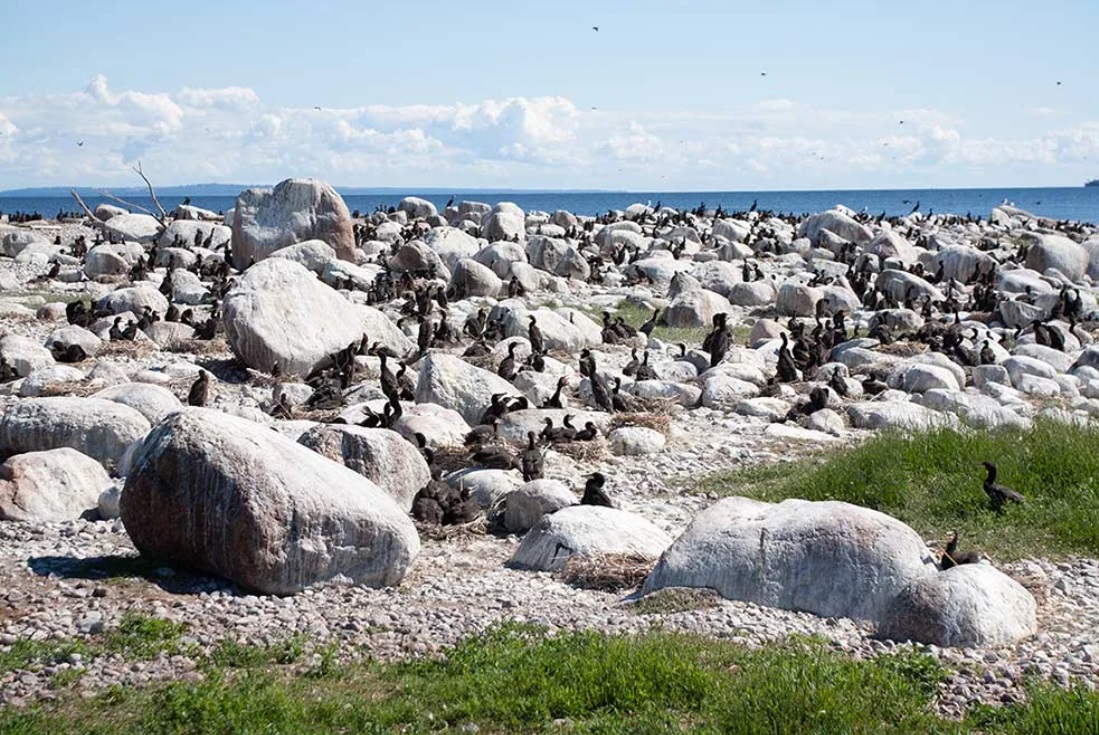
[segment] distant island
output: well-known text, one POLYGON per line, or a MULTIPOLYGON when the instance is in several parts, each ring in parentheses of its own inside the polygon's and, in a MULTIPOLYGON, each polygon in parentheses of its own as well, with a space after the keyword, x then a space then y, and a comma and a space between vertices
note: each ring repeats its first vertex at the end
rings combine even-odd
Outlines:
MULTIPOLYGON (((504 188, 496 189, 487 188, 403 187, 348 187, 336 186, 337 191, 343 196, 372 195, 403 195, 413 192, 417 194, 443 196, 460 193, 464 195, 490 193, 494 194, 577 193, 618 193, 612 190, 565 189, 561 190, 504 188)), ((75 189, 82 197, 98 197, 101 191, 108 191, 116 196, 125 197, 145 197, 148 193, 145 187, 55 187, 32 187, 0 191, 0 197, 13 198, 39 197, 43 198, 70 197, 70 191, 75 189)), ((260 185, 199 183, 201 184, 156 186, 156 194, 166 197, 235 197, 247 188, 269 188, 274 184, 260 185)))
POLYGON ((1085 187, 1099 187, 1099 179, 1094 179, 1085 183, 1085 187))

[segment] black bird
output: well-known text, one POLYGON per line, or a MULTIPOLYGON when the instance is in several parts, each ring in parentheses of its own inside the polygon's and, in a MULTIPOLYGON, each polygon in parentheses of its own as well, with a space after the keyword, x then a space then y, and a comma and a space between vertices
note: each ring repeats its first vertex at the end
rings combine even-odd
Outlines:
POLYGON ((788 337, 784 331, 781 336, 781 345, 778 354, 777 377, 782 382, 794 382, 798 379, 796 364, 788 346, 788 337))
POLYGON ((188 406, 204 407, 208 402, 210 391, 210 386, 209 373, 202 369, 199 376, 192 385, 188 395, 188 406))
POLYGON ((607 479, 600 472, 596 472, 590 475, 586 483, 583 495, 580 502, 581 505, 595 505, 613 508, 613 505, 609 497, 603 489, 607 479))
POLYGON ((628 376, 634 376, 640 365, 637 355, 637 348, 631 348, 631 359, 622 369, 622 374, 628 376))
POLYGON ((988 496, 994 510, 998 513, 1002 512, 1003 504, 1008 501, 1019 503, 1025 502, 1025 497, 1016 491, 996 483, 997 475, 997 466, 991 462, 985 461, 981 463, 988 473, 983 485, 983 489, 988 496))
POLYGON ((545 351, 545 347, 543 335, 536 322, 536 318, 533 315, 529 317, 529 325, 528 332, 531 349, 534 354, 543 354, 545 351))
POLYGON ((576 431, 575 440, 580 441, 593 441, 598 435, 598 430, 594 423, 590 421, 588 421, 583 429, 576 431))
POLYGON ((537 437, 534 431, 528 431, 528 446, 521 454, 520 458, 522 475, 525 482, 543 478, 544 458, 542 452, 538 448, 536 442, 537 437))
POLYGON ((957 565, 978 563, 980 560, 980 556, 979 552, 971 551, 960 552, 956 550, 960 539, 956 530, 951 532, 951 535, 941 559, 941 570, 946 570, 957 565))
POLYGON ((985 339, 979 354, 979 365, 992 365, 996 363, 996 353, 991 349, 990 340, 985 339))
POLYGON ((600 30, 598 26, 592 26, 592 30, 596 32, 600 32, 598 31, 600 30))
POLYGON ((472 522, 481 514, 481 508, 479 502, 472 494, 468 487, 462 487, 452 499, 449 505, 444 508, 443 525, 461 525, 472 522))
POLYGON ((506 380, 510 381, 514 379, 517 373, 516 366, 516 359, 514 353, 518 346, 518 342, 513 342, 508 345, 508 354, 501 362, 497 370, 497 374, 506 380))
POLYGON ((636 370, 636 378, 638 381, 645 380, 651 380, 655 378, 655 372, 649 364, 649 351, 645 349, 641 363, 636 370))
POLYGON ((611 391, 605 379, 598 373, 594 357, 589 354, 588 359, 590 373, 589 377, 593 399, 597 406, 607 412, 613 413, 615 409, 614 406, 611 391))
POLYGON ((566 408, 562 399, 562 391, 567 386, 568 380, 566 377, 560 377, 557 383, 556 389, 552 396, 540 407, 544 409, 550 408, 561 409, 566 408))
POLYGON ((658 307, 653 313, 649 320, 642 324, 638 331, 648 337, 656 327, 660 316, 661 311, 658 307))
POLYGON ((499 416, 491 416, 487 421, 474 427, 468 432, 464 438, 464 442, 465 446, 479 446, 498 438, 498 428, 500 420, 499 416))

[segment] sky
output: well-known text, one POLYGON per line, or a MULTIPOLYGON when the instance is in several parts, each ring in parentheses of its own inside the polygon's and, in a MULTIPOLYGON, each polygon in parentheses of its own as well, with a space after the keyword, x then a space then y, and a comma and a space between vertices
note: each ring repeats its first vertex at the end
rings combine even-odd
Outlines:
POLYGON ((132 167, 137 161, 155 184, 221 183, 270 184, 292 176, 317 176, 339 186, 676 191, 953 187, 1076 186, 1099 175, 1099 56, 1093 48, 1099 5, 1095 0, 926 0, 915 4, 874 0, 768 0, 601 0, 420 2, 191 0, 174 4, 123 0, 89 5, 81 0, 0 0, 0 189, 50 185, 140 186, 132 167))

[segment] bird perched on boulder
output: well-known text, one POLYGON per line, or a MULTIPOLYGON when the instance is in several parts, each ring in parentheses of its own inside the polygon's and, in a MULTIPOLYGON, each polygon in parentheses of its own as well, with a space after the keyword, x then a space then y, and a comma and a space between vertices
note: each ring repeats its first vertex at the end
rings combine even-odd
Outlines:
POLYGON ((981 558, 980 553, 976 551, 958 551, 959 536, 956 530, 951 533, 941 560, 941 570, 946 570, 957 565, 966 564, 978 563, 981 558))
POLYGON ((613 507, 611 500, 604 490, 606 479, 601 473, 595 472, 588 477, 580 504, 583 505, 597 505, 607 507, 613 507))
POLYGON ((996 483, 998 470, 995 464, 986 460, 982 464, 988 473, 983 485, 983 489, 990 499, 992 507, 997 513, 1001 513, 1005 502, 1023 503, 1026 499, 1023 495, 1012 489, 996 483))

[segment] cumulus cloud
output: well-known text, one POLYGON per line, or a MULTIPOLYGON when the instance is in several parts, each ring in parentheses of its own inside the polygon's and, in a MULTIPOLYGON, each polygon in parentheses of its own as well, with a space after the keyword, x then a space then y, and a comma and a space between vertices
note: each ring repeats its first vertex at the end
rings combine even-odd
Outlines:
MULTIPOLYGON (((860 110, 818 106, 786 98, 749 101, 718 110, 663 109, 581 111, 572 100, 562 96, 518 97, 426 105, 367 105, 346 108, 278 107, 267 104, 250 88, 235 86, 214 89, 186 88, 173 92, 116 89, 99 74, 82 89, 68 93, 0 99, 0 188, 41 185, 133 184, 132 163, 139 158, 153 179, 164 184, 214 180, 266 184, 291 175, 318 175, 344 185, 435 186, 691 188, 752 188, 842 186, 971 184, 977 175, 1006 184, 1020 172, 1078 172, 1081 160, 1099 155, 1099 122, 1080 122, 1012 138, 991 137, 948 112, 934 109, 860 110)), ((1029 119, 1065 122, 1066 113, 1034 109, 1029 119)))

